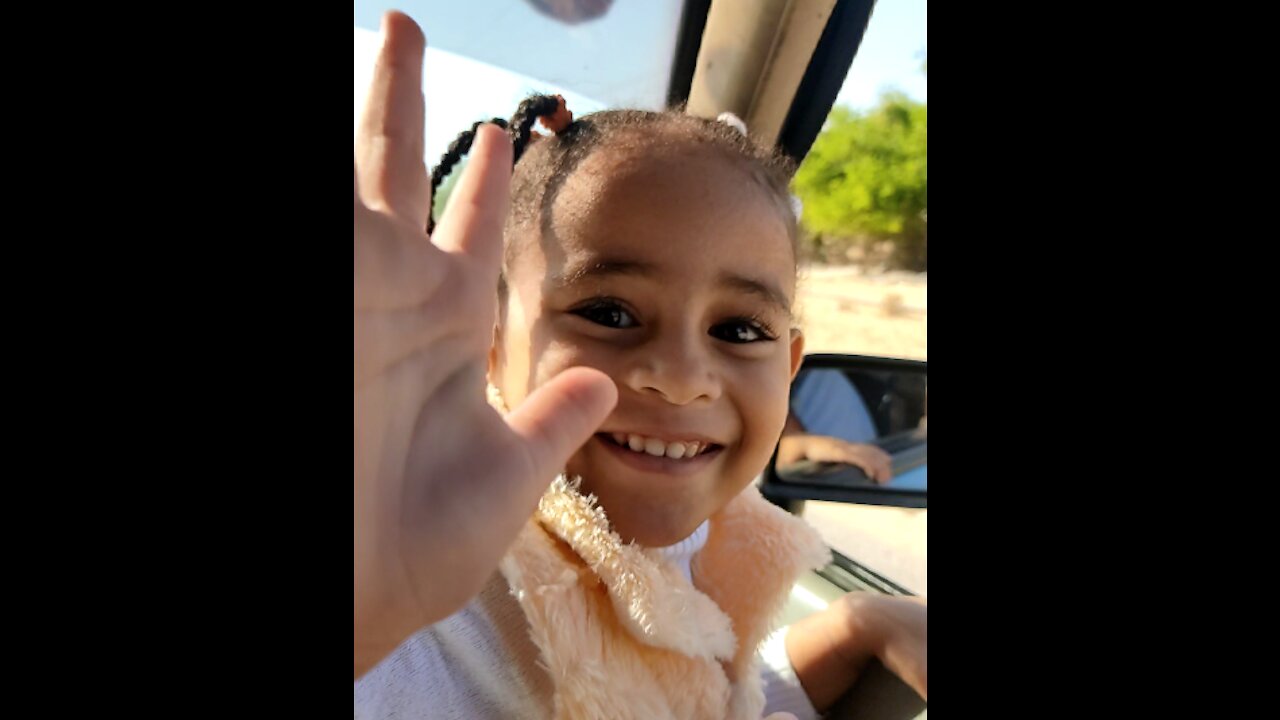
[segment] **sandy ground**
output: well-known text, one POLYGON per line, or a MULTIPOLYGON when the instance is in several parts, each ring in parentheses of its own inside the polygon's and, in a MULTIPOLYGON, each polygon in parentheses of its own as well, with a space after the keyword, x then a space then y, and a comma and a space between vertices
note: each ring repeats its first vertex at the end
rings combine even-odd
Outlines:
MULTIPOLYGON (((798 313, 806 338, 806 352, 831 352, 927 359, 927 281, 926 276, 894 273, 867 277, 855 269, 832 267, 811 267, 802 270, 798 295, 798 313)), ((927 510, 835 504, 807 501, 804 515, 833 547, 918 594, 927 595, 927 510)))
POLYGON ((806 341, 806 352, 831 352, 927 359, 927 281, 924 275, 893 273, 877 276, 865 276, 850 268, 814 266, 802 269, 799 284, 797 310, 806 341))

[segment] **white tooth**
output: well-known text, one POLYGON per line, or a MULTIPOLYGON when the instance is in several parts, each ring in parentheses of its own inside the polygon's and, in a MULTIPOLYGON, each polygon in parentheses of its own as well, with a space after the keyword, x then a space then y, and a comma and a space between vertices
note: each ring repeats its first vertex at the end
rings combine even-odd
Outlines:
POLYGON ((686 457, 692 457, 696 456, 700 452, 702 448, 702 444, 698 442, 693 442, 688 444, 686 452, 686 457))
POLYGON ((627 445, 627 436, 622 433, 612 433, 612 437, 618 445, 622 445, 623 446, 627 445))
POLYGON ((644 437, 632 434, 627 437, 627 443, 630 449, 636 452, 640 452, 644 451, 645 445, 644 437))
POLYGON ((666 456, 670 458, 677 459, 684 457, 686 453, 686 447, 683 443, 677 442, 673 442, 666 447, 666 456))
POLYGON ((662 457, 665 453, 665 444, 663 441, 656 439, 645 439, 644 452, 653 456, 662 457))

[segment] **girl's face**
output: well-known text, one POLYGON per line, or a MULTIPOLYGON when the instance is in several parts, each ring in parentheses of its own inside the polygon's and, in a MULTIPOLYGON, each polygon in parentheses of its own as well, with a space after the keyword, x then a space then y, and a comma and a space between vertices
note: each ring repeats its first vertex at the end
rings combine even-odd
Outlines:
POLYGON ((582 490, 596 495, 621 538, 654 547, 678 542, 740 492, 766 466, 786 420, 790 382, 802 356, 802 339, 791 327, 796 264, 783 216, 769 193, 731 160, 689 145, 662 150, 628 151, 601 149, 585 159, 561 188, 550 210, 551 223, 541 239, 519 238, 507 273, 508 293, 491 358, 490 377, 513 408, 531 391, 570 366, 589 366, 610 375, 618 389, 618 405, 596 435, 569 460, 567 473, 583 477, 582 490))

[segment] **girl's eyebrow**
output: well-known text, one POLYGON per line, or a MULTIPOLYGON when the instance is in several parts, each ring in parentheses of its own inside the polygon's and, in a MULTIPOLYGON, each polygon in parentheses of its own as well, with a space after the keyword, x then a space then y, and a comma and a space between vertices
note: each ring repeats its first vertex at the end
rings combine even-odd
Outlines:
POLYGON ((552 282, 556 287, 563 288, 573 285, 583 280, 620 275, 655 276, 658 270, 657 266, 652 263, 631 260, 613 259, 591 259, 586 262, 566 267, 564 271, 552 277, 552 282))
MULTIPOLYGON (((593 258, 584 262, 566 267, 564 271, 551 278, 553 285, 562 289, 588 279, 622 275, 656 278, 660 276, 660 266, 649 262, 625 259, 603 259, 593 258)), ((724 288, 753 295, 787 314, 791 315, 791 303, 785 294, 771 282, 723 270, 718 279, 718 285, 724 288)))
POLYGON ((773 305, 789 316, 791 312, 790 300, 775 285, 766 281, 724 271, 719 275, 719 282, 720 286, 754 295, 769 304, 773 305))

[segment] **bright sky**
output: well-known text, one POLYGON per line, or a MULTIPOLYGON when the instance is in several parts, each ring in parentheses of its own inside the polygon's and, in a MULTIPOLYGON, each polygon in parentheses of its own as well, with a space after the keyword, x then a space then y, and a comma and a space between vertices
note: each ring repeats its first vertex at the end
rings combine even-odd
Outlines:
MULTIPOLYGON (((426 99, 426 119, 425 146, 428 167, 434 166, 454 137, 477 120, 498 116, 506 118, 513 114, 520 100, 534 92, 562 93, 569 107, 578 115, 604 108, 602 104, 577 94, 442 50, 428 47, 424 63, 424 95, 426 99)), ((354 124, 353 135, 358 125, 381 39, 377 32, 355 28, 354 124)))
MULTIPOLYGON (((496 63, 534 69, 582 87, 573 77, 575 71, 611 77, 610 94, 634 82, 636 96, 651 97, 660 92, 649 86, 663 74, 652 69, 637 80, 635 68, 647 54, 649 63, 662 51, 669 57, 672 50, 655 46, 653 38, 669 38, 680 4, 672 0, 616 0, 605 18, 570 27, 545 20, 518 0, 474 0, 470 4, 435 0, 406 0, 397 4, 425 27, 429 42, 424 66, 424 92, 427 104, 426 155, 428 166, 434 165, 452 138, 476 120, 493 116, 510 117, 519 101, 532 92, 559 92, 566 96, 570 108, 578 115, 604 108, 602 103, 560 87, 465 57, 442 47, 463 53, 488 37, 511 39, 484 53, 496 63), (563 50, 551 57, 528 49, 548 38, 563 50), (486 36, 457 30, 468 21, 486 26, 486 36), (604 32, 618 47, 605 53, 600 33, 604 32), (538 58, 521 65, 520 57, 538 58), (615 40, 634 37, 631 43, 615 40)), ((881 91, 894 87, 917 99, 927 100, 926 77, 920 70, 927 41, 927 0, 879 0, 837 101, 858 109, 873 107, 881 91)), ((380 41, 375 28, 386 3, 356 2, 354 38, 354 116, 357 124, 380 41)), ((638 101, 633 107, 654 104, 638 101)))
POLYGON ((837 102, 862 110, 875 105, 881 90, 895 88, 920 101, 927 101, 926 77, 920 70, 924 60, 924 51, 927 45, 927 0, 878 0, 863 39, 845 81, 837 97, 837 102))

